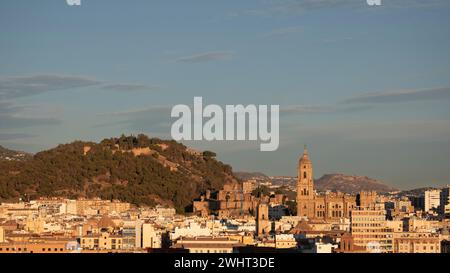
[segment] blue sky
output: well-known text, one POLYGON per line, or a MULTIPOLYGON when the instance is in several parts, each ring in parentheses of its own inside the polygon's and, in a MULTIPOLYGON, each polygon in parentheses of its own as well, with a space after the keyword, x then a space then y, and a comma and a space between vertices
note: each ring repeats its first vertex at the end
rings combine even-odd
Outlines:
POLYGON ((259 152, 259 143, 238 142, 186 142, 189 146, 217 151, 220 159, 232 165, 237 170, 262 171, 270 175, 296 175, 296 163, 305 143, 309 146, 315 169, 315 177, 336 172, 374 177, 400 188, 448 184, 450 180, 450 9, 450 2, 445 0, 384 0, 382 7, 369 7, 364 0, 282 0, 214 1, 82 0, 81 7, 68 7, 64 0, 2 0, 0 6, 0 144, 12 148, 35 152, 78 139, 97 141, 107 137, 144 132, 152 136, 170 138, 170 108, 179 103, 192 105, 194 96, 203 96, 205 104, 279 104, 281 108, 280 147, 276 152, 259 152))

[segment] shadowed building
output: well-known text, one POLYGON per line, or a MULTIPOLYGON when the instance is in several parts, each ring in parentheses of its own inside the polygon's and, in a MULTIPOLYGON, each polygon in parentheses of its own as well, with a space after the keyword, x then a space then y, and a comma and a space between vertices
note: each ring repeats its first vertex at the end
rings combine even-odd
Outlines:
POLYGON ((269 220, 269 209, 268 204, 262 203, 258 205, 257 210, 256 229, 257 227, 257 236, 261 236, 269 234, 271 230, 271 223, 269 220))

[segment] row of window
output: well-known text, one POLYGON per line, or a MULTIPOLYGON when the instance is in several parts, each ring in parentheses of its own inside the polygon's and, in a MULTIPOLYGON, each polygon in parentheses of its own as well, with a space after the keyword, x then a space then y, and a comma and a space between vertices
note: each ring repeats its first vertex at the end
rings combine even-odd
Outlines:
MULTIPOLYGON (((4 249, 2 248, 0 248, 0 251, 9 251, 14 252, 16 251, 23 252, 21 251, 26 252, 29 250, 26 248, 14 248, 16 247, 10 248, 8 247, 4 249)), ((42 252, 60 252, 64 251, 64 248, 42 248, 42 252)))
MULTIPOLYGON (((400 245, 399 248, 401 250, 408 250, 410 249, 409 245, 404 245, 406 246, 400 245)), ((429 248, 429 250, 433 251, 434 250, 435 250, 434 246, 432 244, 429 248)), ((426 245, 425 244, 422 248, 422 250, 427 251, 428 249, 426 245)), ((415 248, 416 251, 420 251, 420 246, 416 245, 415 248)), ((436 247, 436 250, 438 250, 438 247, 436 247)))
POLYGON ((379 223, 354 223, 353 222, 352 227, 380 227, 383 226, 379 223))
POLYGON ((225 250, 203 250, 199 249, 201 250, 193 250, 190 252, 195 253, 230 253, 229 251, 225 250))

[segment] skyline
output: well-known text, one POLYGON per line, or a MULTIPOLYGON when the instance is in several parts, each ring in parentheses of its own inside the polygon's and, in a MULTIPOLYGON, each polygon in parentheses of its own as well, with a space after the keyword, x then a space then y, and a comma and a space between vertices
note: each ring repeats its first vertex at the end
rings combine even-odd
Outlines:
POLYGON ((134 1, 132 5, 123 1, 82 1, 81 7, 70 7, 63 1, 3 1, 0 5, 0 49, 0 145, 10 148, 35 152, 78 139, 95 141, 124 134, 144 133, 154 137, 170 138, 170 108, 178 104, 192 105, 193 96, 202 96, 207 104, 280 104, 280 148, 274 152, 259 152, 258 142, 183 142, 188 146, 217 152, 219 159, 231 165, 235 171, 261 171, 270 175, 296 175, 295 163, 307 143, 315 164, 314 177, 335 172, 373 177, 401 189, 435 185, 440 186, 450 183, 448 164, 450 157, 450 52, 449 45, 450 2, 441 0, 421 1, 384 0, 382 7, 369 7, 364 0, 321 1, 233 1, 221 2, 199 1, 194 4, 181 1, 134 1))

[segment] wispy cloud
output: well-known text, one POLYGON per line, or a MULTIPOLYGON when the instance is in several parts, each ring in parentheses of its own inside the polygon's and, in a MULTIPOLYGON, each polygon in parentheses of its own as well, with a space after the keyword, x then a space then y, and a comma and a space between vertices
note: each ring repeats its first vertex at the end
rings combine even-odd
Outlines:
POLYGON ((118 126, 125 130, 130 131, 128 130, 143 132, 148 132, 152 134, 159 134, 168 137, 168 134, 172 120, 170 115, 172 107, 167 105, 154 105, 148 107, 123 111, 101 114, 98 116, 107 117, 112 117, 113 119, 96 125, 95 128, 108 127, 116 127, 118 126))
POLYGON ((272 12, 277 13, 295 13, 302 12, 306 10, 326 8, 356 6, 356 5, 361 6, 366 6, 365 0, 362 1, 358 0, 289 0, 287 1, 282 1, 277 5, 272 8, 272 12))
POLYGON ((24 133, 0 133, 0 139, 1 141, 10 140, 14 140, 27 138, 31 138, 36 137, 36 135, 24 133))
POLYGON ((35 95, 50 91, 71 89, 97 85, 101 83, 101 82, 93 78, 83 76, 61 75, 56 75, 49 74, 45 75, 16 76, 0 78, 0 100, 3 100, 15 98, 35 95))
POLYGON ((154 106, 150 106, 142 108, 128 110, 124 111, 120 111, 111 113, 99 114, 102 115, 123 116, 144 115, 157 112, 169 112, 170 114, 171 108, 173 106, 165 105, 152 105, 154 106))
POLYGON ((85 76, 68 75, 46 74, 38 74, 40 75, 22 76, 13 76, 0 78, 0 101, 5 100, 23 97, 36 95, 51 91, 60 91, 95 86, 105 90, 120 91, 153 91, 161 89, 163 88, 161 86, 131 83, 117 83, 99 80, 93 77, 85 76))
POLYGON ((101 87, 105 90, 120 91, 155 91, 160 90, 164 87, 158 86, 154 86, 141 84, 121 83, 115 83, 111 84, 107 84, 101 87))
POLYGON ((403 90, 384 93, 374 93, 356 97, 350 98, 344 101, 344 103, 390 103, 403 102, 414 101, 437 100, 441 100, 450 99, 450 87, 442 87, 444 88, 439 88, 416 90, 403 90))
POLYGON ((210 52, 207 52, 199 54, 188 56, 182 57, 175 60, 175 62, 180 63, 198 63, 211 61, 218 60, 227 60, 231 59, 234 55, 234 53, 229 51, 214 51, 210 52))
POLYGON ((61 121, 55 118, 44 118, 26 117, 7 115, 0 115, 0 129, 15 129, 29 127, 37 126, 52 125, 56 125, 61 123, 61 121))
POLYGON ((308 10, 341 7, 352 7, 356 6, 362 7, 366 7, 367 5, 364 0, 297 0, 279 0, 277 1, 268 1, 266 6, 261 8, 231 13, 231 17, 235 17, 243 15, 256 16, 262 16, 295 15, 302 14, 308 10))
MULTIPOLYGON (((301 15, 308 11, 317 10, 328 9, 345 8, 375 10, 375 8, 368 5, 365 0, 279 0, 275 1, 266 1, 265 7, 243 11, 228 13, 228 17, 247 16, 278 16, 301 15)), ((430 7, 450 6, 450 1, 446 0, 383 0, 380 7, 377 6, 376 9, 385 8, 406 8, 417 7, 419 8, 430 7)))
POLYGON ((351 105, 353 106, 347 105, 287 105, 285 106, 281 106, 280 113, 285 115, 304 114, 315 114, 338 113, 347 113, 363 111, 371 109, 371 106, 363 105, 351 105))
POLYGON ((13 129, 29 127, 36 126, 51 125, 60 124, 61 121, 59 119, 50 117, 36 117, 24 116, 20 113, 24 110, 24 106, 19 106, 15 105, 10 102, 0 102, 0 129, 13 129))
MULTIPOLYGON (((412 121, 381 121, 368 123, 363 121, 343 122, 337 122, 322 124, 300 125, 290 127, 289 130, 293 132, 301 130, 305 135, 317 137, 336 137, 340 138, 377 141, 390 140, 399 140, 403 142, 407 139, 409 140, 448 141, 450 134, 450 121, 446 120, 416 120, 412 121)), ((288 138, 294 138, 294 135, 288 135, 288 138)))

